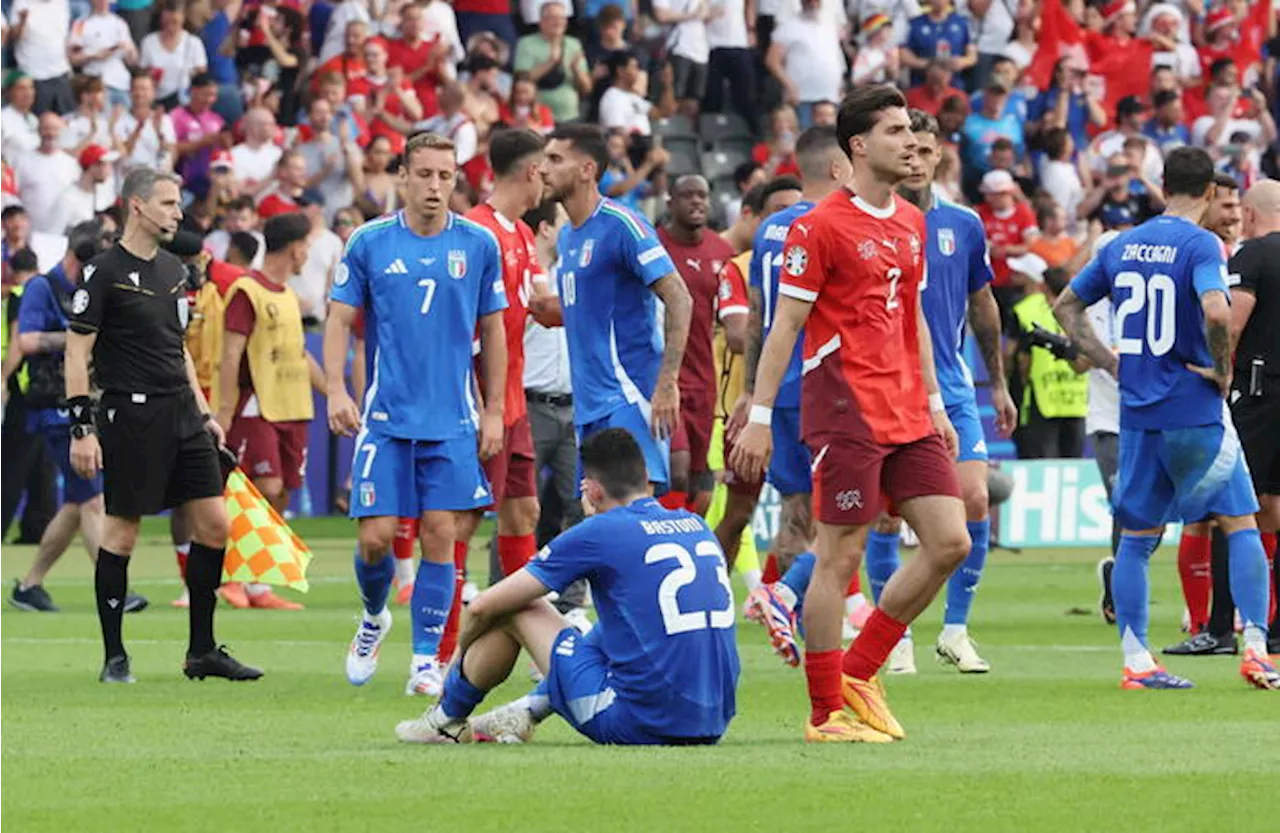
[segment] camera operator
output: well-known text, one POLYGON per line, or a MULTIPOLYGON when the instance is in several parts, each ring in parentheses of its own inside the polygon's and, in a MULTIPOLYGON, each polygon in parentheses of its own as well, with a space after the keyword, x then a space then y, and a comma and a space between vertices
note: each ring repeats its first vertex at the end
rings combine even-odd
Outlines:
POLYGON ((1033 253, 1008 260, 1013 279, 1025 286, 1026 296, 1011 309, 1018 328, 1017 371, 1023 383, 1019 424, 1014 437, 1020 459, 1075 458, 1082 456, 1087 405, 1087 382, 1083 372, 1088 366, 1058 325, 1052 313, 1053 304, 1069 282, 1069 274, 1061 268, 1048 268, 1044 260, 1033 253))

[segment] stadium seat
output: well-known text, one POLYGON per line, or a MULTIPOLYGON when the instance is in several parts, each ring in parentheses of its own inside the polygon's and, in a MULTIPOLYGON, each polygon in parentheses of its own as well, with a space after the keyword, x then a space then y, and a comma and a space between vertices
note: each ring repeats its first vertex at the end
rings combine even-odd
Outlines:
POLYGON ((707 145, 712 146, 722 139, 727 138, 737 138, 751 141, 753 137, 750 128, 744 119, 735 113, 705 113, 700 116, 698 134, 707 145))
POLYGON ((736 189, 730 180, 728 188, 720 187, 713 191, 710 207, 709 225, 714 229, 721 230, 729 226, 728 208, 736 196, 736 189))
POLYGON ((664 147, 671 156, 666 168, 669 174, 677 176, 701 172, 700 156, 698 146, 698 139, 691 137, 680 137, 667 137, 664 141, 664 147))
POLYGON ((731 153, 718 150, 702 154, 701 166, 703 175, 712 180, 727 178, 732 182, 732 175, 737 167, 749 159, 749 155, 738 153, 731 153))
POLYGON ((751 138, 729 136, 718 139, 712 146, 712 150, 742 156, 744 161, 751 158, 755 143, 751 138))
POLYGON ((652 135, 667 137, 693 137, 697 136, 688 117, 682 114, 675 114, 669 117, 654 119, 651 124, 652 135))

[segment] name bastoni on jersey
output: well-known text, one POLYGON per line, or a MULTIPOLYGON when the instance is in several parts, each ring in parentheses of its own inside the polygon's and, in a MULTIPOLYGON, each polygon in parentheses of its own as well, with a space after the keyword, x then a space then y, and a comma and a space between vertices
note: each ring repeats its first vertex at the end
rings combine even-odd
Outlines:
POLYGON ((666 520, 640 520, 641 529, 648 535, 670 535, 674 534, 699 532, 706 528, 705 522, 701 518, 690 517, 666 520))

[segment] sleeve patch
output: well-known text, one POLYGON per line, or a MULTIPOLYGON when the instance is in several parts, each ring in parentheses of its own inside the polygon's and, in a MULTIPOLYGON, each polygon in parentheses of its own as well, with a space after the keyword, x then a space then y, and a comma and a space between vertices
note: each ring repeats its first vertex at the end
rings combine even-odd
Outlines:
POLYGON ((801 246, 796 245, 789 248, 786 252, 784 258, 784 267, 787 273, 794 277, 801 277, 807 270, 809 257, 805 248, 801 246))

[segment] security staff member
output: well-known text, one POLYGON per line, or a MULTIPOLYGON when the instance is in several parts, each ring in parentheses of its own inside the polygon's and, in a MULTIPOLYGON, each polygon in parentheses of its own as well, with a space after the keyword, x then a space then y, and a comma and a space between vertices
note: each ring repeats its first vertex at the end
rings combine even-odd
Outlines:
POLYGON ((173 237, 182 218, 179 178, 141 167, 127 174, 120 192, 127 216, 121 241, 87 265, 85 279, 73 296, 66 350, 66 394, 72 422, 70 457, 82 478, 104 471, 105 520, 95 574, 97 605, 106 658, 99 680, 114 683, 133 683, 121 633, 128 560, 136 543, 141 516, 180 506, 191 525, 192 540, 186 580, 190 595, 190 633, 184 673, 190 678, 258 679, 262 671, 243 665, 216 646, 213 633, 215 591, 220 581, 228 526, 218 452, 225 439, 198 386, 192 361, 184 346, 184 331, 189 318, 185 268, 179 259, 159 247, 173 237), (90 396, 89 368, 90 358, 103 395, 97 414, 90 396))

